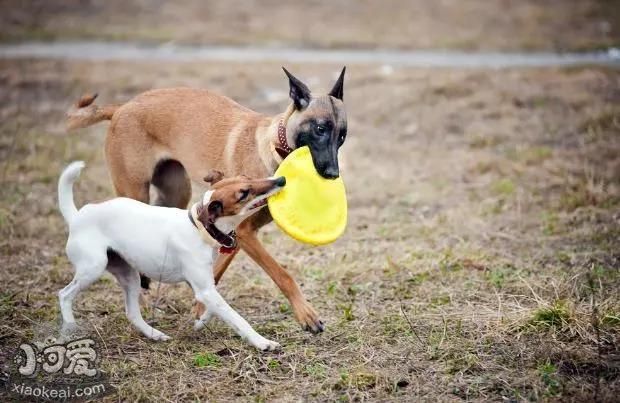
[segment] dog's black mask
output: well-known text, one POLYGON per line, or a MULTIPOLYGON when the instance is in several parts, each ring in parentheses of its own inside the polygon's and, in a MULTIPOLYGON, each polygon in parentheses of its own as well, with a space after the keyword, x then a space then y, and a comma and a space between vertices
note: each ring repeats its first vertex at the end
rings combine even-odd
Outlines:
POLYGON ((296 138, 296 147, 308 146, 310 150, 314 166, 318 173, 323 177, 327 179, 334 179, 339 177, 338 150, 346 138, 346 126, 338 129, 334 123, 329 120, 310 119, 308 122, 301 125, 302 130, 296 138))
POLYGON ((347 129, 347 121, 343 101, 343 86, 345 69, 344 67, 337 81, 328 95, 312 97, 310 91, 307 86, 284 69, 289 79, 290 91, 290 96, 299 114, 299 123, 294 129, 295 147, 309 146, 315 170, 325 179, 334 179, 339 177, 338 151, 346 139, 347 129))

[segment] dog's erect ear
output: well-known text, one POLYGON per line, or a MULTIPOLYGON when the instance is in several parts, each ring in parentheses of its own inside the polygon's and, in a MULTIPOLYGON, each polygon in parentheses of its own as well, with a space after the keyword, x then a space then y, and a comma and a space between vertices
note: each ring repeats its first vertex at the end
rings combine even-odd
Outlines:
POLYGON ((311 97, 311 93, 307 86, 302 82, 291 74, 286 68, 282 67, 289 80, 290 93, 289 94, 294 103, 296 109, 301 110, 308 106, 311 97))
POLYGON ((203 180, 211 185, 213 185, 223 179, 224 175, 222 172, 217 170, 213 169, 203 178, 203 180))
POLYGON ((346 66, 344 66, 340 74, 340 75, 329 94, 329 95, 341 100, 343 100, 343 95, 344 79, 346 68, 346 66))

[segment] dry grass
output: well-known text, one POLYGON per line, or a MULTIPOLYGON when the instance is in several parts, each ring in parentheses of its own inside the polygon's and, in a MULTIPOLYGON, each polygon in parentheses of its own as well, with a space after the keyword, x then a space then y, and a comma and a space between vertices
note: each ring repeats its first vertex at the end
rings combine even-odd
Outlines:
MULTIPOLYGON (((298 329, 286 301, 268 278, 244 256, 237 260, 221 282, 221 293, 261 332, 285 346, 281 352, 260 355, 217 321, 199 334, 191 329, 189 288, 181 285, 161 290, 157 308, 145 307, 145 316, 174 338, 168 343, 152 343, 134 331, 124 316, 120 288, 107 277, 83 294, 76 305, 76 315, 102 344, 103 366, 119 391, 108 400, 393 400, 539 400, 612 401, 620 387, 620 254, 620 136, 620 73, 601 69, 469 71, 404 69, 387 76, 375 68, 351 66, 346 90, 350 135, 343 150, 351 217, 346 235, 329 247, 309 248, 292 241, 271 225, 262 236, 268 248, 293 274, 328 326, 325 333, 315 337, 298 329)), ((63 251, 66 232, 55 206, 55 181, 60 170, 71 160, 85 159, 88 166, 76 189, 79 204, 113 195, 102 158, 103 125, 73 136, 64 134, 61 117, 67 105, 83 91, 99 90, 101 101, 117 102, 150 87, 188 85, 212 88, 266 113, 279 112, 286 104, 286 83, 277 65, 182 65, 153 66, 117 63, 0 62, 0 149, 1 162, 0 223, 3 286, 0 295, 0 335, 3 366, 15 343, 33 337, 41 325, 57 322, 56 293, 73 275, 63 251)), ((328 88, 339 66, 290 66, 315 87, 328 88)))
POLYGON ((88 1, 76 0, 52 1, 4 0, 0 22, 2 29, 0 39, 5 41, 75 39, 132 40, 155 42, 173 41, 192 44, 289 46, 333 48, 396 48, 409 49, 432 48, 490 50, 577 50, 607 48, 620 43, 620 10, 614 0, 467 0, 444 0, 438 1, 416 0, 352 0, 297 2, 265 0, 248 2, 243 0, 215 1, 196 0, 180 2, 156 2, 129 0, 88 1))

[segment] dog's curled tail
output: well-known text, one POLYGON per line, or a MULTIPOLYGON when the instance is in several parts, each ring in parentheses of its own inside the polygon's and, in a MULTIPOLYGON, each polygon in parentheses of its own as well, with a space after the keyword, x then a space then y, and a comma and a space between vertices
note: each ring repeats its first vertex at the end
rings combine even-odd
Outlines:
POLYGON ((78 211, 75 205, 73 195, 73 184, 80 174, 85 165, 83 161, 74 161, 65 168, 60 176, 58 184, 58 195, 59 209, 68 225, 70 224, 73 218, 78 211))
POLYGON ((97 98, 98 94, 88 94, 81 97, 69 110, 66 114, 67 118, 66 125, 69 131, 90 126, 104 120, 110 120, 120 105, 108 105, 100 106, 93 104, 94 100, 97 98))

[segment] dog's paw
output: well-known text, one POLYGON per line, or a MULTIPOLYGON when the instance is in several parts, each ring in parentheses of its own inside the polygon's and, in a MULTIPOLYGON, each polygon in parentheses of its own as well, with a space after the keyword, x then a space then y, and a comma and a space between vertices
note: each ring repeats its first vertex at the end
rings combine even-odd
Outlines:
POLYGON ((269 340, 265 338, 261 338, 263 339, 252 344, 258 349, 258 350, 266 352, 267 351, 273 351, 278 350, 281 348, 280 344, 274 341, 269 340))
POLYGON ((60 329, 60 337, 68 340, 73 336, 80 331, 80 328, 76 322, 63 322, 63 323, 60 329))
POLYGON ((171 337, 167 335, 160 331, 153 329, 153 331, 146 335, 151 339, 157 341, 167 341, 171 339, 171 337))
POLYGON ((319 317, 317 313, 314 309, 310 304, 306 302, 294 311, 297 320, 300 324, 304 330, 308 331, 314 334, 317 334, 324 331, 325 327, 324 323, 319 317))

